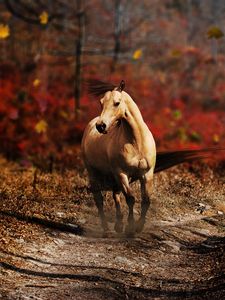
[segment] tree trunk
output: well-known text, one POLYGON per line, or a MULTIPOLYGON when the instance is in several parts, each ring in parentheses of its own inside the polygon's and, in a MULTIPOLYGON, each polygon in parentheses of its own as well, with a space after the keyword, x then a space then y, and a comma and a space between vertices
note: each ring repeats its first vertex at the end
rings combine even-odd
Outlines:
POLYGON ((82 75, 82 53, 84 37, 85 21, 84 17, 83 2, 85 2, 81 0, 77 0, 77 12, 78 32, 78 36, 76 44, 76 54, 75 75, 74 91, 75 107, 75 116, 78 117, 80 108, 81 89, 82 75))
POLYGON ((115 70, 116 65, 118 61, 118 57, 121 49, 121 43, 120 39, 121 33, 121 17, 122 11, 121 0, 116 0, 115 3, 115 23, 114 40, 115 41, 114 48, 113 59, 111 69, 112 72, 116 71, 115 70))

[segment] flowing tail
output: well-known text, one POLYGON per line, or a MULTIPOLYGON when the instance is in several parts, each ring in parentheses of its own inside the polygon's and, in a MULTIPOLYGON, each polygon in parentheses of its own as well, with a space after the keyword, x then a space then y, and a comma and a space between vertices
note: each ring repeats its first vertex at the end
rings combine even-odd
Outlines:
POLYGON ((216 152, 220 151, 224 151, 225 153, 225 149, 201 149, 199 150, 185 150, 175 151, 161 152, 157 153, 156 160, 156 164, 154 172, 156 173, 162 171, 179 164, 186 162, 190 162, 194 160, 199 160, 205 158, 212 158, 215 153, 216 152))

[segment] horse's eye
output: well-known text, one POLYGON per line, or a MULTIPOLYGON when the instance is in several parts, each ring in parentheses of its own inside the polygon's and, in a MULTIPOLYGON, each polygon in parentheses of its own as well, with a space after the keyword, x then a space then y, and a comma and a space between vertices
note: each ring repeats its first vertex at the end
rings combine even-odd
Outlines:
POLYGON ((118 107, 116 106, 119 106, 120 102, 116 102, 115 101, 114 106, 118 107))

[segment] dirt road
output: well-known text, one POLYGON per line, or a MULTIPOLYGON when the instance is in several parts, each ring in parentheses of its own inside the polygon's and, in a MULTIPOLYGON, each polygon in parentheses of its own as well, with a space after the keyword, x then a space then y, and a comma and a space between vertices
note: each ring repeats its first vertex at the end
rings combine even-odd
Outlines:
MULTIPOLYGON (((106 238, 102 237, 96 210, 88 191, 85 173, 69 171, 62 175, 58 173, 38 175, 37 185, 34 190, 32 184, 33 176, 32 170, 19 171, 17 166, 2 162, 2 170, 0 186, 1 200, 1 225, 0 229, 1 237, 0 252, 1 258, 0 299, 171 299, 225 299, 225 234, 224 175, 204 166, 198 166, 191 170, 185 167, 175 168, 156 176, 152 208, 148 215, 148 219, 144 232, 131 239, 113 232, 114 211, 113 202, 107 194, 106 209, 111 229, 110 235, 106 238)), ((139 212, 139 201, 135 209, 136 216, 139 212)), ((137 186, 133 187, 137 191, 137 186)))

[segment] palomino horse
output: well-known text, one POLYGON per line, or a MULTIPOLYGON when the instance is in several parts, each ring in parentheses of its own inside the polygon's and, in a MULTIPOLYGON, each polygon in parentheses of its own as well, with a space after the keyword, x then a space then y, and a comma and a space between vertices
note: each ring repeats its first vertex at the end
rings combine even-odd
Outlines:
POLYGON ((102 108, 101 115, 92 120, 88 125, 84 133, 82 141, 82 151, 85 164, 89 175, 91 189, 100 216, 103 229, 106 233, 108 227, 103 208, 103 200, 102 191, 107 189, 112 191, 116 209, 116 218, 115 229, 118 233, 123 231, 123 217, 120 205, 120 197, 121 191, 124 195, 129 209, 128 218, 128 224, 125 231, 129 234, 134 234, 134 232, 141 232, 144 226, 147 212, 150 204, 150 199, 153 186, 153 176, 156 160, 156 150, 154 138, 144 121, 138 107, 129 95, 124 90, 125 84, 123 79, 118 87, 117 87, 97 81, 90 86, 90 91, 95 95, 105 94, 100 101, 102 108), (140 218, 135 223, 133 209, 135 201, 130 185, 130 183, 137 180, 140 181, 142 198, 140 218))

